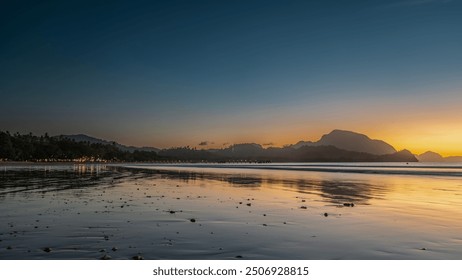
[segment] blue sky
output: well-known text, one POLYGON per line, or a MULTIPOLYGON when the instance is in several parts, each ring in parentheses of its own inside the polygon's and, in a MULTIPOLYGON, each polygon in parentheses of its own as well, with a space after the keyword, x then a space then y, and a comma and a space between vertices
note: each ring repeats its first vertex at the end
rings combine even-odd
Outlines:
POLYGON ((438 134, 427 140, 437 146, 437 137, 459 141, 461 135, 447 136, 448 132, 460 129, 449 125, 455 117, 458 122, 457 109, 452 106, 460 101, 462 80, 462 2, 455 0, 399 0, 395 1, 5 1, 0 10, 0 130, 55 134, 84 133, 129 144, 160 146, 195 145, 203 140, 220 144, 230 142, 271 142, 280 145, 304 139, 315 139, 335 128, 355 130, 393 142, 397 146, 410 145, 429 130, 433 119, 448 116, 433 124, 438 134), (401 139, 393 136, 393 127, 397 133, 409 132, 409 137, 401 139), (415 113, 428 112, 414 121, 415 113))

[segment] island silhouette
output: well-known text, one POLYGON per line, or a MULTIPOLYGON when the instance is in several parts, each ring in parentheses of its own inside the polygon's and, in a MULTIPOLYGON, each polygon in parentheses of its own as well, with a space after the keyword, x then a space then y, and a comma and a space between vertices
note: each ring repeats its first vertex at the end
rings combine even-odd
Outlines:
MULTIPOLYGON (((237 162, 241 161, 248 162, 416 162, 420 160, 408 150, 397 151, 393 146, 381 140, 371 139, 366 135, 350 131, 336 129, 329 133, 324 135, 317 142, 303 141, 282 147, 270 147, 264 148, 261 144, 251 143, 244 143, 231 145, 225 148, 217 149, 198 149, 194 147, 175 147, 164 149, 160 149, 152 147, 141 147, 127 146, 111 141, 91 137, 83 134, 51 136, 47 134, 40 136, 36 136, 30 133, 22 135, 18 133, 12 135, 8 132, 0 132, 0 160, 5 161, 80 161, 84 162, 99 161, 127 162, 160 161, 218 162, 237 162)), ((424 160, 428 158, 424 155, 419 157, 424 160)))

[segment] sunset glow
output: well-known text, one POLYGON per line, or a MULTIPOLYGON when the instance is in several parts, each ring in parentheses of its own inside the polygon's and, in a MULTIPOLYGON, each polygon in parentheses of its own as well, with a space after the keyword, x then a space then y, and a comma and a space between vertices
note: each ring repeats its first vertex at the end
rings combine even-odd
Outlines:
POLYGON ((462 116, 460 112, 462 81, 462 47, 461 1, 398 1, 350 2, 333 5, 319 1, 270 2, 260 1, 232 1, 220 4, 160 1, 133 3, 121 2, 91 6, 87 3, 32 3, 28 6, 11 2, 0 13, 4 27, 0 31, 4 44, 0 44, 0 131, 56 135, 80 133, 129 145, 163 148, 182 146, 202 148, 219 148, 238 143, 257 143, 266 147, 293 144, 301 140, 315 141, 334 129, 350 130, 389 142, 397 149, 407 149, 417 154, 430 150, 446 156, 462 154, 462 116))

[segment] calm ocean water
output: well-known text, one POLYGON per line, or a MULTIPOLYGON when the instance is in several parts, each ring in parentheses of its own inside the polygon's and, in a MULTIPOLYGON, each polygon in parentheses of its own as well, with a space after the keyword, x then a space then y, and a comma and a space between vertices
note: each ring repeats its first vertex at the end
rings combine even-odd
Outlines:
POLYGON ((462 171, 462 164, 385 163, 335 163, 311 164, 290 163, 286 164, 184 164, 58 165, 0 165, 0 259, 127 259, 140 256, 146 259, 303 259, 462 259, 462 171))

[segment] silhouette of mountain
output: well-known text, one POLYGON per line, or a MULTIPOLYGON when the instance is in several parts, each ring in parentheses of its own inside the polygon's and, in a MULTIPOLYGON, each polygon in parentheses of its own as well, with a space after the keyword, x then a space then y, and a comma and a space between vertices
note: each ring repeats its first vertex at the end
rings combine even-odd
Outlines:
POLYGON ((401 151, 390 154, 382 155, 379 156, 378 161, 383 162, 418 162, 418 160, 410 151, 406 150, 401 151))
POLYGON ((403 151, 385 155, 375 155, 367 153, 343 150, 333 146, 306 146, 296 149, 289 147, 279 148, 273 147, 265 149, 257 144, 237 144, 224 149, 204 150, 198 150, 187 147, 182 148, 164 149, 159 152, 160 156, 177 160, 194 161, 248 161, 271 162, 387 162, 415 162, 418 160, 408 151, 403 151))
POLYGON ((331 145, 344 150, 351 151, 359 152, 363 152, 375 155, 380 155, 391 154, 396 152, 395 148, 389 144, 381 140, 377 140, 371 139, 366 135, 353 132, 349 131, 341 130, 336 129, 328 134, 323 135, 319 141, 315 142, 307 141, 308 142, 301 141, 292 146, 295 148, 299 148, 305 146, 327 146, 331 145))
POLYGON ((445 161, 443 157, 439 154, 431 151, 428 151, 417 156, 418 160, 421 162, 443 162, 445 161))
POLYGON ((384 155, 376 155, 368 153, 344 150, 331 145, 332 146, 305 146, 296 150, 297 158, 298 161, 313 162, 416 162, 418 161, 413 154, 406 150, 384 155))
POLYGON ((87 142, 91 144, 95 144, 114 145, 118 148, 123 151, 132 152, 136 151, 153 152, 157 152, 160 150, 159 149, 152 147, 139 147, 129 146, 123 145, 113 141, 109 141, 92 137, 84 134, 78 134, 74 135, 60 135, 60 137, 66 138, 72 140, 76 142, 87 142))
POLYGON ((300 148, 304 146, 314 146, 318 143, 310 141, 309 141, 300 141, 293 145, 290 145, 291 147, 296 149, 300 148))
MULTIPOLYGON (((31 134, 23 135, 18 134, 12 135, 6 132, 0 132, 0 159, 13 160, 57 160, 61 159, 68 160, 87 158, 95 158, 112 161, 148 161, 159 160, 166 161, 177 160, 194 162, 203 161, 215 162, 232 161, 285 162, 413 162, 417 161, 416 157, 407 150, 385 154, 375 154, 359 151, 353 151, 340 148, 333 145, 320 145, 320 143, 336 142, 345 139, 351 142, 357 140, 366 143, 372 142, 382 144, 377 140, 371 140, 366 136, 351 132, 335 131, 325 136, 314 145, 306 145, 296 148, 292 146, 263 148, 261 145, 253 143, 236 144, 222 149, 200 149, 185 147, 172 148, 160 150, 153 148, 140 148, 122 145, 117 143, 88 136, 83 134, 73 135, 63 135, 55 137, 43 136, 35 136, 31 134)), ((355 148, 354 143, 347 143, 348 148, 355 148)), ((461 159, 456 157, 447 160, 455 161, 461 159)))
MULTIPOLYGON (((114 142, 96 138, 84 134, 70 135, 62 135, 61 137, 67 138, 79 142, 97 143, 107 145, 113 145, 123 151, 133 152, 134 151, 155 151, 162 157, 176 160, 197 161, 258 161, 287 162, 291 161, 310 162, 383 162, 387 161, 412 162, 418 161, 415 155, 406 150, 398 152, 390 145, 383 141, 371 139, 365 135, 349 131, 339 130, 334 130, 328 134, 323 135, 320 140, 316 142, 306 141, 301 141, 294 145, 281 148, 275 147, 263 148, 261 144, 251 143, 236 144, 222 149, 198 149, 187 147, 181 147, 165 149, 159 149, 148 147, 141 147, 143 148, 122 145, 114 142)), ((457 161, 456 157, 452 160, 457 161)))
POLYGON ((380 140, 373 140, 365 135, 353 132, 340 130, 334 130, 330 133, 325 135, 317 142, 303 141, 291 146, 281 148, 275 147, 264 148, 260 145, 255 143, 245 143, 232 145, 226 148, 220 149, 198 149, 187 147, 181 147, 158 150, 154 148, 144 148, 128 147, 117 143, 91 137, 83 134, 62 136, 77 141, 95 143, 110 144, 115 146, 124 151, 130 151, 148 149, 153 149, 162 157, 176 160, 195 161, 261 161, 284 162, 296 161, 303 162, 373 162, 392 161, 413 162, 417 161, 416 157, 406 150, 398 152, 390 145, 380 140))
POLYGON ((420 162, 462 162, 462 156, 456 156, 444 157, 437 153, 430 151, 428 151, 424 153, 416 156, 420 162))

